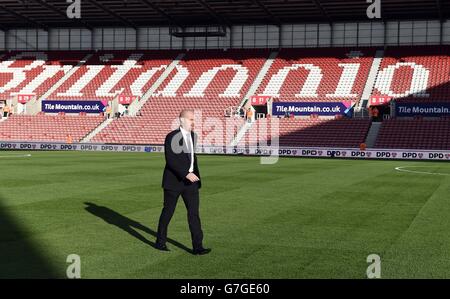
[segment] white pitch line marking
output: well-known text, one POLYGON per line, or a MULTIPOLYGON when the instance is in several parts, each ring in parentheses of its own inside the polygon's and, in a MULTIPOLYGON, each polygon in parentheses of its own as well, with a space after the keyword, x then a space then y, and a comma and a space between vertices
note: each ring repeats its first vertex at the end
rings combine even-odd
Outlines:
POLYGON ((448 173, 439 173, 431 172, 421 171, 417 171, 404 169, 402 168, 413 167, 431 167, 429 166, 405 166, 401 167, 395 167, 395 170, 402 172, 414 173, 423 174, 436 175, 440 175, 449 176, 450 174, 448 173))
POLYGON ((31 154, 26 154, 24 155, 5 155, 1 156, 0 154, 0 158, 10 158, 25 157, 31 157, 31 154))

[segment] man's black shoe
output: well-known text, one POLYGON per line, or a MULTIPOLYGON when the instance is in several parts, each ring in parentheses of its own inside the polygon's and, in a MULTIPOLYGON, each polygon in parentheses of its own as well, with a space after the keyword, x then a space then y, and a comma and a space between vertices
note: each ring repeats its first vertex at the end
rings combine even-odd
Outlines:
POLYGON ((159 250, 164 251, 171 251, 166 247, 168 246, 164 245, 155 244, 155 245, 154 247, 159 250))
POLYGON ((194 255, 203 255, 207 254, 211 252, 211 249, 209 248, 201 248, 199 249, 194 249, 193 252, 194 255))

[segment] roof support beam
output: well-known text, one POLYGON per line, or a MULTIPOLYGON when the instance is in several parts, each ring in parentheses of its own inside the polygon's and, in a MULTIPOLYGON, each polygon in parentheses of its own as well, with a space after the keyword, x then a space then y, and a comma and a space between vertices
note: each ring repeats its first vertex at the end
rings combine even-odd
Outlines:
POLYGON ((197 2, 201 4, 209 13, 209 14, 213 16, 220 25, 225 25, 231 28, 232 26, 232 24, 216 13, 214 9, 212 9, 210 5, 203 0, 197 0, 197 2))
POLYGON ((264 11, 266 15, 270 17, 270 18, 274 23, 275 24, 279 27, 281 26, 281 22, 278 17, 274 15, 269 11, 265 5, 258 0, 253 0, 253 2, 257 5, 264 11))
POLYGON ((163 10, 150 0, 139 0, 143 3, 155 11, 169 21, 170 23, 179 27, 185 27, 180 24, 171 16, 163 10))
POLYGON ((97 1, 93 0, 86 0, 90 3, 112 16, 120 22, 125 25, 129 27, 131 27, 137 30, 137 26, 132 22, 121 16, 103 5, 97 1))
POLYGON ((8 31, 8 28, 0 24, 0 30, 4 31, 4 32, 8 31))
POLYGON ((331 18, 330 18, 320 2, 320 0, 312 0, 313 2, 319 10, 323 16, 327 19, 329 24, 333 23, 332 22, 331 18))
POLYGON ((15 11, 12 10, 2 5, 0 5, 0 9, 14 16, 19 19, 21 19, 38 27, 46 31, 50 30, 49 29, 48 26, 47 26, 32 19, 15 11))
POLYGON ((444 19, 442 9, 442 5, 441 0, 436 0, 436 5, 438 13, 439 18, 442 23, 444 19))

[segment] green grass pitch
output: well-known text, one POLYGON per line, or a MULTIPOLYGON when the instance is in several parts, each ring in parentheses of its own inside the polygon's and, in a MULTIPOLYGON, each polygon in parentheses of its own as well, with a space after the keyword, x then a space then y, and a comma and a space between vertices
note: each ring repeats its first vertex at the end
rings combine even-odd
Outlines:
POLYGON ((74 253, 81 257, 81 278, 366 278, 367 256, 375 253, 381 257, 381 278, 450 278, 450 163, 432 162, 281 158, 275 165, 261 165, 259 157, 215 156, 198 156, 203 185, 200 194, 200 212, 204 234, 204 245, 214 250, 207 256, 193 256, 186 249, 191 247, 185 207, 181 197, 169 227, 170 252, 159 252, 152 247, 162 206, 161 178, 164 161, 163 154, 150 153, 36 152, 0 152, 1 181, 0 194, 0 277, 66 277, 67 256, 74 253), (398 172, 395 167, 406 167, 414 172, 398 172))

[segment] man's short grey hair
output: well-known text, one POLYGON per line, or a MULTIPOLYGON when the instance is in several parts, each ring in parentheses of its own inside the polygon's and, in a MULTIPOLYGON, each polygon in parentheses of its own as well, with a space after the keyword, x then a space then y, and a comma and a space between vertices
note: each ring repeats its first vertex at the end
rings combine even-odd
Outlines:
POLYGON ((194 115, 194 111, 191 109, 185 109, 181 111, 179 115, 180 118, 184 118, 188 113, 193 113, 194 115))

